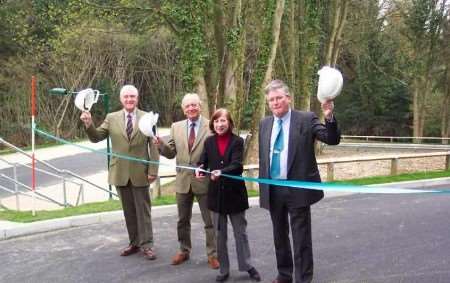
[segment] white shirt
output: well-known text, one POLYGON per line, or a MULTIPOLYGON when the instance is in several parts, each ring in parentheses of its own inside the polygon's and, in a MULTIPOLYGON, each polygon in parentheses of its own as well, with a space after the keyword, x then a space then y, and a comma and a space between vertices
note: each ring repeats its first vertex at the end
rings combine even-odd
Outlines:
POLYGON ((192 121, 188 119, 187 120, 187 138, 189 138, 189 136, 192 122, 193 123, 195 123, 194 132, 195 130, 195 136, 197 139, 199 128, 200 128, 200 124, 201 116, 199 116, 197 120, 193 121, 192 121))
MULTIPOLYGON (((291 108, 281 119, 283 121, 282 125, 283 129, 283 148, 280 154, 280 179, 287 179, 287 163, 288 155, 289 137, 289 133, 291 113, 291 108)), ((274 121, 272 126, 272 130, 270 144, 270 164, 272 164, 272 155, 276 137, 279 131, 279 127, 278 120, 281 118, 274 116, 274 121)))
POLYGON ((126 128, 128 121, 128 114, 131 114, 132 118, 133 129, 135 128, 136 122, 136 110, 135 108, 133 112, 128 112, 124 109, 123 108, 124 116, 124 121, 125 123, 124 124, 126 128))

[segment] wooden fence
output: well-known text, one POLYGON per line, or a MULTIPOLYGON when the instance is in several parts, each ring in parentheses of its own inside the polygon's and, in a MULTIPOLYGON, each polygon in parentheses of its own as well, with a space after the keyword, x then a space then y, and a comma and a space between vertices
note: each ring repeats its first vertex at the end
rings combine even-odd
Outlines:
MULTIPOLYGON (((327 181, 331 181, 335 180, 335 164, 345 163, 362 162, 377 161, 390 160, 390 175, 397 175, 398 171, 399 161, 402 159, 423 158, 440 157, 445 157, 445 163, 443 169, 448 170, 450 169, 450 151, 446 151, 444 152, 418 153, 398 154, 387 154, 379 156, 367 157, 353 157, 343 158, 325 159, 318 161, 318 165, 326 165, 327 169, 327 181)), ((160 175, 153 186, 154 196, 155 197, 161 196, 161 178, 171 178, 175 177, 175 173, 160 175)), ((244 170, 247 176, 254 177, 258 176, 258 164, 250 164, 244 166, 244 170)), ((252 183, 247 183, 247 189, 256 189, 256 184, 252 183)))

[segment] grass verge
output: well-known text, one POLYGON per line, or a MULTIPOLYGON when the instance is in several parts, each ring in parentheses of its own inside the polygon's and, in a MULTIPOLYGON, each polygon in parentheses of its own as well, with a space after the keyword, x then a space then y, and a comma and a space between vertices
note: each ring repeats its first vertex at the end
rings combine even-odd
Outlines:
MULTIPOLYGON (((75 207, 69 207, 64 209, 49 211, 38 211, 34 217, 30 211, 19 211, 5 209, 0 212, 0 220, 4 220, 16 222, 27 223, 37 221, 59 218, 71 216, 110 211, 121 210, 121 205, 119 200, 111 200, 109 201, 85 204, 75 207)), ((450 170, 444 171, 421 172, 391 176, 381 176, 339 181, 334 182, 358 185, 363 185, 387 183, 437 178, 450 177, 450 170)), ((176 202, 175 196, 163 196, 153 200, 151 205, 155 206, 173 204, 177 203, 176 202)), ((248 193, 249 197, 255 196, 259 195, 258 191, 249 190, 248 193)))
POLYGON ((450 177, 450 170, 445 170, 441 171, 437 171, 419 172, 403 174, 392 176, 378 176, 362 178, 347 180, 340 180, 333 183, 343 183, 357 185, 365 185, 378 184, 398 182, 407 181, 411 181, 427 179, 441 178, 446 177, 450 177))

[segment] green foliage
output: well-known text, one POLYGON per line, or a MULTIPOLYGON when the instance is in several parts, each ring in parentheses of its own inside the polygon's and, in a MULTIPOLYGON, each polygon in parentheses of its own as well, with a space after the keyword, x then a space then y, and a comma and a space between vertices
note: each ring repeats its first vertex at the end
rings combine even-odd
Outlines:
POLYGON ((407 85, 403 80, 402 71, 408 68, 409 62, 404 59, 402 46, 397 37, 393 37, 386 32, 386 27, 378 15, 378 8, 368 3, 361 4, 352 7, 355 11, 349 20, 347 31, 347 39, 345 43, 342 57, 346 59, 343 61, 347 76, 344 71, 344 88, 341 95, 336 99, 336 113, 343 131, 348 134, 371 135, 409 135, 411 122, 410 105, 411 103, 407 85))
MULTIPOLYGON (((31 74, 38 77, 39 125, 64 137, 77 138, 85 135, 79 120, 79 114, 70 99, 47 97, 47 89, 54 87, 63 87, 74 90, 91 87, 110 94, 110 111, 120 108, 117 95, 123 83, 134 83, 141 92, 140 108, 159 112, 163 126, 182 118, 180 99, 185 92, 192 91, 199 77, 205 79, 210 106, 227 106, 237 105, 238 127, 250 129, 257 125, 264 99, 261 89, 273 39, 272 26, 276 0, 244 1, 235 26, 232 22, 233 1, 222 1, 224 15, 223 46, 219 46, 214 29, 216 1, 152 0, 15 0, 2 2, 0 6, 0 91, 1 114, 0 135, 21 145, 29 144, 30 105, 29 100, 31 74), (236 101, 221 98, 225 83, 222 77, 223 59, 219 53, 222 49, 239 58, 236 74, 240 81, 236 101)), ((439 32, 442 19, 441 1, 416 0, 406 1, 389 1, 386 10, 380 10, 378 1, 351 1, 338 66, 344 73, 345 81, 343 93, 336 101, 336 114, 344 133, 369 134, 409 135, 412 122, 412 82, 420 82, 419 93, 425 92, 425 87, 433 88, 433 96, 426 98, 425 110, 429 113, 438 113, 443 101, 442 94, 446 81, 434 79, 442 76, 443 64, 448 61, 439 49, 446 49, 439 32)), ((281 34, 273 76, 288 82, 294 94, 295 107, 304 109, 299 99, 307 101, 315 94, 317 75, 330 23, 331 1, 306 0, 302 1, 287 0, 285 16, 293 3, 297 13, 300 3, 304 3, 304 17, 295 16, 296 57, 294 75, 286 71, 287 46, 285 34, 281 34)), ((428 115, 425 133, 439 135, 440 121, 438 115, 428 115)), ((92 110, 97 123, 104 119, 105 111, 99 103, 92 110)), ((289 21, 284 17, 282 30, 286 32, 289 21)))
POLYGON ((177 43, 181 50, 181 60, 183 72, 183 82, 188 89, 192 89, 194 86, 194 78, 203 67, 207 58, 208 54, 206 50, 206 45, 204 35, 205 14, 207 14, 208 2, 203 0, 184 1, 180 0, 180 1, 167 2, 163 10, 170 18, 174 23, 176 27, 177 39, 177 43))
POLYGON ((263 83, 268 61, 270 56, 271 48, 273 42, 272 27, 273 19, 276 7, 276 0, 266 0, 263 11, 264 13, 260 25, 262 29, 256 32, 259 36, 258 41, 258 50, 256 62, 252 75, 251 81, 252 81, 248 98, 244 106, 243 124, 245 128, 253 128, 260 116, 261 111, 260 106, 264 104, 264 96, 263 91, 261 88, 263 83))

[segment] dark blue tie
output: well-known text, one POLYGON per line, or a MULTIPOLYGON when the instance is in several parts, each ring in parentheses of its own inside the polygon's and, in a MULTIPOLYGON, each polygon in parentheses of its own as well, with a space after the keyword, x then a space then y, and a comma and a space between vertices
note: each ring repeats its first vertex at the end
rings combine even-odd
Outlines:
POLYGON ((284 137, 282 124, 283 120, 281 119, 277 119, 278 125, 278 131, 273 148, 272 157, 272 161, 270 173, 272 179, 275 179, 280 178, 280 156, 284 146, 284 137))

